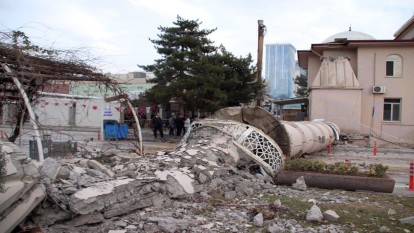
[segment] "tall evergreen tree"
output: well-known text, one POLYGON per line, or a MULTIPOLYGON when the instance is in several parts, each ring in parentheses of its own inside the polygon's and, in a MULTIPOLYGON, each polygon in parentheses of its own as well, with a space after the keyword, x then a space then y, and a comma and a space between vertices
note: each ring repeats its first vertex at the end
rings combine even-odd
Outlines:
POLYGON ((295 94, 299 97, 304 97, 308 96, 307 92, 307 88, 308 84, 307 81, 307 77, 308 76, 300 74, 302 75, 297 76, 294 82, 297 86, 297 90, 295 94))
POLYGON ((205 111, 214 111, 223 107, 232 106, 251 101, 255 96, 262 84, 252 82, 255 78, 254 67, 250 66, 252 60, 250 55, 246 58, 236 58, 231 53, 227 52, 223 46, 216 48, 208 38, 208 36, 217 29, 208 30, 199 28, 201 23, 197 20, 185 20, 177 15, 177 21, 173 23, 173 27, 161 27, 157 28, 162 32, 158 35, 159 39, 149 40, 154 44, 157 51, 161 56, 153 65, 139 66, 147 71, 154 72, 156 78, 150 81, 156 84, 144 94, 152 101, 158 103, 167 104, 171 98, 175 98, 185 104, 186 108, 193 111, 199 109, 205 111))

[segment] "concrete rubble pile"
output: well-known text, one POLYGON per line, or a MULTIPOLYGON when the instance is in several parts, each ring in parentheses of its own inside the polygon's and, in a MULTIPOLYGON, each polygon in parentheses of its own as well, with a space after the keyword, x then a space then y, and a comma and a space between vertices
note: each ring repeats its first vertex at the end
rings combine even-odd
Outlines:
POLYGON ((61 213, 57 214, 55 205, 45 206, 37 211, 33 217, 35 224, 51 225, 58 221, 71 219, 69 224, 76 226, 104 221, 106 219, 129 213, 135 210, 150 207, 165 207, 172 206, 173 200, 192 200, 195 194, 203 193, 207 196, 212 195, 217 197, 224 196, 231 198, 240 197, 253 194, 255 190, 261 190, 266 189, 270 192, 274 188, 271 178, 257 173, 257 182, 248 181, 255 176, 250 174, 248 170, 238 170, 237 167, 256 166, 249 158, 232 145, 232 140, 229 136, 215 132, 213 137, 198 137, 197 141, 192 141, 172 152, 160 152, 156 155, 148 155, 137 160, 132 159, 124 163, 119 157, 112 159, 113 163, 110 170, 95 160, 79 159, 63 160, 59 163, 50 157, 46 159, 40 171, 47 188, 50 199, 58 205, 61 213), (229 175, 233 175, 237 179, 225 181, 229 175))
MULTIPOLYGON (((95 160, 79 158, 56 160, 48 157, 40 168, 40 179, 47 191, 47 197, 32 213, 23 224, 27 227, 41 227, 44 232, 191 232, 215 232, 220 231, 243 232, 252 227, 266 227, 271 233, 294 228, 305 230, 296 220, 288 218, 288 208, 283 206, 280 201, 270 204, 260 199, 264 195, 279 196, 297 195, 300 191, 274 185, 272 178, 262 171, 257 163, 234 145, 234 140, 227 134, 213 128, 207 128, 188 138, 187 142, 173 151, 161 151, 156 154, 137 158, 130 154, 107 155, 110 162, 104 165, 95 160), (222 204, 222 200, 232 200, 233 206, 222 204), (283 214, 284 218, 275 218, 283 214)), ((343 232, 342 227, 331 223, 309 229, 323 229, 332 232, 343 232)))
POLYGON ((45 187, 40 183, 39 179, 40 175, 38 169, 32 160, 25 155, 14 143, 0 141, 0 152, 6 161, 4 183, 0 195, 0 232, 10 232, 29 215, 34 208, 45 198, 46 194, 45 187))

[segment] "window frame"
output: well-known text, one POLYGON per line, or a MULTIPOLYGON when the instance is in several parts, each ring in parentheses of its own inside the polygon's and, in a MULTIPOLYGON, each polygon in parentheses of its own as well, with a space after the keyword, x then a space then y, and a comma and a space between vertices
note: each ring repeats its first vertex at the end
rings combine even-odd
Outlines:
POLYGON ((392 55, 388 55, 385 60, 385 77, 390 78, 399 78, 403 77, 403 61, 402 56, 401 56, 397 54, 390 54, 392 55), (392 64, 392 71, 389 70, 391 66, 389 65, 392 64))
POLYGON ((402 114, 401 116, 402 110, 402 99, 400 98, 384 98, 383 111, 383 117, 382 121, 385 122, 401 122, 402 114), (396 120, 394 111, 396 110, 395 107, 397 107, 398 105, 398 120, 396 120), (389 113, 386 112, 386 107, 390 108, 388 109, 389 113), (388 115, 387 118, 389 118, 390 119, 386 119, 386 113, 388 115))

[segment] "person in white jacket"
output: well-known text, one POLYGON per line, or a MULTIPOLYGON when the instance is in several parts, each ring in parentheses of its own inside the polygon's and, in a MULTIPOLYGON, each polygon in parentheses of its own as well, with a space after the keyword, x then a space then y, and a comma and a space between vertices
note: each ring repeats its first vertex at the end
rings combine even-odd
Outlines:
POLYGON ((186 134, 186 131, 187 133, 189 126, 190 128, 191 122, 191 121, 189 117, 187 116, 185 116, 184 125, 184 134, 186 134))

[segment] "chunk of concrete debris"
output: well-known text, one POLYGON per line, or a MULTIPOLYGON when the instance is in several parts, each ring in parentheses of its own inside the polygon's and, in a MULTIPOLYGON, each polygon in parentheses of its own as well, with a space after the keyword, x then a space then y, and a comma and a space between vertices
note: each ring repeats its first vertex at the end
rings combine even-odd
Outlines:
POLYGON ((321 222, 323 218, 323 215, 320 209, 317 205, 313 205, 309 211, 308 212, 306 216, 306 220, 309 221, 314 221, 321 222))
POLYGON ((273 204, 276 208, 280 208, 282 205, 281 201, 282 200, 278 199, 274 201, 273 204))
POLYGON ((177 170, 173 169, 171 170, 161 171, 157 171, 156 170, 155 175, 161 180, 167 181, 167 183, 172 183, 170 186, 170 192, 174 194, 173 196, 181 195, 182 192, 180 192, 181 188, 186 192, 184 193, 190 194, 194 193, 194 189, 193 185, 194 179, 193 179, 187 174, 180 170, 177 170), (177 184, 181 187, 176 187, 174 183, 179 183, 177 184))
POLYGON ((410 217, 403 218, 399 220, 401 224, 405 224, 414 225, 414 216, 410 216, 410 217))
POLYGON ((59 172, 61 165, 54 159, 50 157, 49 157, 45 159, 40 170, 40 172, 42 179, 47 179, 49 183, 53 183, 55 180, 59 172))
POLYGON ((67 223, 72 226, 80 226, 88 224, 92 224, 96 223, 103 222, 105 218, 104 217, 102 214, 98 213, 92 213, 90 214, 80 215, 67 223))
POLYGON ((297 178, 296 183, 292 184, 292 188, 303 191, 306 191, 307 190, 307 186, 305 182, 304 176, 299 176, 301 177, 297 178))
POLYGON ((335 222, 339 221, 339 216, 335 211, 331 210, 326 210, 328 211, 323 212, 323 219, 327 220, 331 222, 335 222))
POLYGON ((68 168, 64 166, 61 166, 58 173, 56 177, 58 179, 68 179, 70 176, 70 172, 68 168))
POLYGON ((176 219, 169 217, 151 217, 147 219, 149 222, 153 222, 157 223, 159 228, 164 232, 173 233, 179 231, 184 230, 189 226, 189 222, 185 220, 180 219, 176 219))
POLYGON ((385 226, 381 226, 380 228, 379 226, 378 232, 381 233, 387 233, 391 232, 391 229, 385 226))
POLYGON ((253 219, 253 225, 259 227, 263 226, 263 214, 261 213, 257 214, 253 219))
POLYGON ((389 208, 388 213, 389 216, 396 215, 396 211, 394 209, 390 209, 389 208))
POLYGON ((110 170, 108 169, 102 164, 95 160, 88 160, 87 163, 87 165, 94 169, 99 171, 109 176, 110 177, 114 177, 114 173, 110 170))
POLYGON ((209 230, 214 227, 215 223, 211 223, 203 225, 202 224, 201 228, 209 230))
POLYGON ((268 231, 271 233, 282 233, 286 232, 286 229, 283 227, 276 224, 274 224, 268 227, 268 231))

